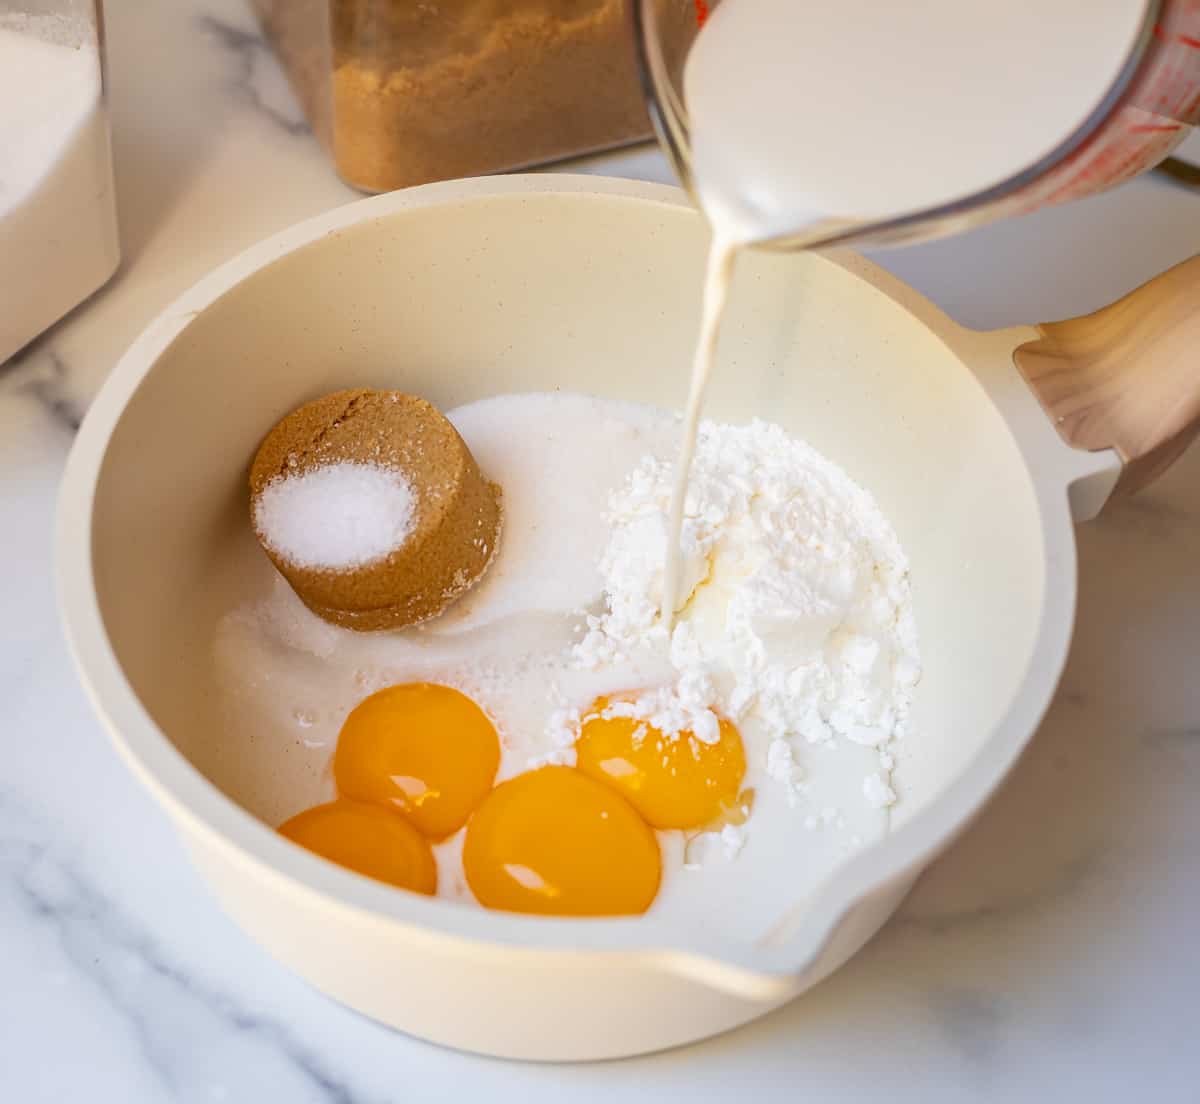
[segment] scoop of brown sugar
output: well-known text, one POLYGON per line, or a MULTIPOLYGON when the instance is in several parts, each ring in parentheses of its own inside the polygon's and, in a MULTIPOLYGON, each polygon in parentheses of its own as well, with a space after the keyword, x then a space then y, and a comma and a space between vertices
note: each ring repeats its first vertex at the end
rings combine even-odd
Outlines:
POLYGON ((501 518, 499 488, 485 479, 464 441, 446 418, 426 400, 399 392, 360 389, 336 392, 303 405, 273 427, 261 444, 250 469, 251 515, 257 537, 271 560, 308 608, 326 620, 354 630, 379 630, 411 625, 438 615, 482 577, 497 548, 501 518), (256 505, 265 488, 273 482, 340 462, 372 465, 399 473, 411 488, 414 497, 412 526, 402 542, 384 556, 354 567, 332 568, 296 565, 274 548, 256 521, 256 505))

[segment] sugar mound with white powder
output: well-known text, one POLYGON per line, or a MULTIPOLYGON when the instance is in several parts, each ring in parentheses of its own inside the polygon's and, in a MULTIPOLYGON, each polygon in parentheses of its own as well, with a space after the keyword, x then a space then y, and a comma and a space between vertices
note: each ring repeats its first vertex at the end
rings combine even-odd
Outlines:
POLYGON ((360 462, 338 462, 275 478, 266 485, 254 502, 254 525, 270 549, 297 568, 343 570, 359 567, 381 559, 402 546, 414 528, 416 519, 416 494, 406 477, 395 469, 360 462))
POLYGON ((669 736, 686 730, 701 740, 717 730, 716 714, 752 723, 767 736, 766 771, 794 797, 804 789, 800 750, 804 745, 849 743, 878 750, 879 768, 863 778, 862 796, 875 808, 892 804, 890 741, 904 734, 920 669, 906 560, 895 534, 870 495, 824 457, 777 426, 757 420, 746 426, 703 423, 690 475, 681 543, 681 590, 674 629, 669 635, 660 611, 673 468, 669 462, 648 455, 610 500, 610 538, 599 563, 605 583, 604 611, 588 617, 586 634, 573 651, 578 666, 597 670, 650 650, 668 653, 675 680, 620 707, 669 736))

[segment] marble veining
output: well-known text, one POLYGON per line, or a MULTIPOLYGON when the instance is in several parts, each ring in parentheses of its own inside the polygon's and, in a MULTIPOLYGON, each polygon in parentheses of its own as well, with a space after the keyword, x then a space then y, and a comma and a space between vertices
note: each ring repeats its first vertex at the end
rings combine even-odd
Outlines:
POLYGON ((0 367, 0 397, 7 395, 26 395, 38 402, 56 423, 71 434, 78 430, 84 415, 79 403, 70 396, 66 388, 68 369, 60 355, 43 339, 33 343, 23 351, 21 356, 0 367))
POLYGON ((202 14, 196 20, 196 25, 201 34, 211 37, 225 50, 236 57, 239 70, 235 83, 250 109, 260 112, 291 136, 308 136, 310 129, 275 60, 262 33, 257 28, 247 29, 210 14, 202 14))
MULTIPOLYGON (((262 1053, 257 1060, 279 1064, 312 1099, 341 1104, 365 1101, 330 1070, 314 1048, 299 1041, 284 1022, 254 1012, 227 993, 203 983, 173 959, 137 922, 56 850, 52 834, 28 812, 15 808, 8 795, 0 790, 0 891, 9 893, 18 922, 47 931, 60 948, 70 970, 100 994, 108 1010, 127 1026, 147 1066, 170 1095, 181 1098, 197 1086, 206 1088, 211 1099, 227 1096, 219 1071, 208 1071, 188 1054, 188 1041, 196 1032, 237 1035, 239 1045, 262 1053), (156 1014, 161 1007, 171 1010, 166 1017, 156 1014)), ((64 979, 48 976, 51 985, 64 979)))
MULTIPOLYGON (((243 0, 107 0, 106 11, 124 266, 112 284, 0 370, 0 951, 0 1102, 377 1102, 433 1100, 783 1100, 891 1101, 1198 1100, 1193 1022, 1200 971, 1193 930, 1200 907, 1200 803, 1200 450, 1194 450, 1148 492, 1079 530, 1080 589, 1076 638, 1061 688, 1026 757, 974 825, 930 870, 882 934, 820 988, 760 1023, 705 1044, 630 1062, 578 1067, 525 1067, 459 1055, 404 1038, 327 1001, 274 963, 223 915, 200 882, 164 816, 116 758, 78 689, 57 624, 51 575, 54 492, 73 433, 102 380, 141 327, 200 276, 257 239, 354 196, 329 170, 243 0)), ((1108 196, 879 259, 969 324, 994 326, 1081 313, 1200 249, 1200 196, 1143 179, 1108 196)), ((669 179, 658 153, 643 150, 576 163, 571 170, 669 179)))

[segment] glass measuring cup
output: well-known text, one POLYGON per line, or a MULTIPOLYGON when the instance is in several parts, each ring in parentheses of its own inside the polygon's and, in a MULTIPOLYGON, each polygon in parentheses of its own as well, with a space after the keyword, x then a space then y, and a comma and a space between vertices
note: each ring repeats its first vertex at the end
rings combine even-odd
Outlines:
MULTIPOLYGON (((802 248, 844 242, 873 245, 910 242, 947 235, 1003 217, 1078 198, 1115 185, 1161 162, 1200 120, 1200 5, 1190 0, 1128 0, 1138 21, 1131 49, 1101 97, 1055 147, 1032 163, 1018 164, 987 187, 921 209, 870 219, 826 219, 789 233, 776 233, 758 243, 779 248, 802 248)), ((737 4, 740 0, 631 0, 630 15, 640 69, 653 121, 662 144, 681 181, 696 196, 697 186, 691 122, 684 92, 684 71, 697 36, 708 33, 708 19, 723 5, 737 4)), ((747 60, 746 80, 754 80, 753 61, 747 60)), ((855 58, 846 58, 847 72, 853 72, 855 58)))

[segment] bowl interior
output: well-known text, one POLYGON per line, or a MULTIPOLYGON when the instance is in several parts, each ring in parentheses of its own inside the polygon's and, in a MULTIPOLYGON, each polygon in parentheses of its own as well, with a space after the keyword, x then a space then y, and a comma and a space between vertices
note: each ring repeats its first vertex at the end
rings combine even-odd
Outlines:
MULTIPOLYGON (((155 361, 119 418, 103 459, 94 501, 93 558, 99 605, 109 639, 125 675, 166 738, 228 797, 271 825, 298 807, 312 774, 224 723, 214 683, 212 644, 216 621, 270 572, 247 525, 246 473, 264 430, 294 406, 326 391, 360 385, 409 389, 444 407, 497 393, 562 389, 678 407, 683 401, 707 236, 702 219, 683 206, 606 194, 548 192, 476 196, 388 210, 364 206, 364 218, 271 259, 199 312, 155 361)), ((1046 571, 1033 485, 1010 433, 969 370, 929 328, 864 279, 818 256, 751 254, 741 258, 707 415, 736 422, 762 415, 812 442, 872 492, 896 528, 910 559, 925 672, 918 694, 915 731, 898 753, 896 822, 912 817, 954 781, 985 743, 1021 685, 1038 629, 1046 571)))

